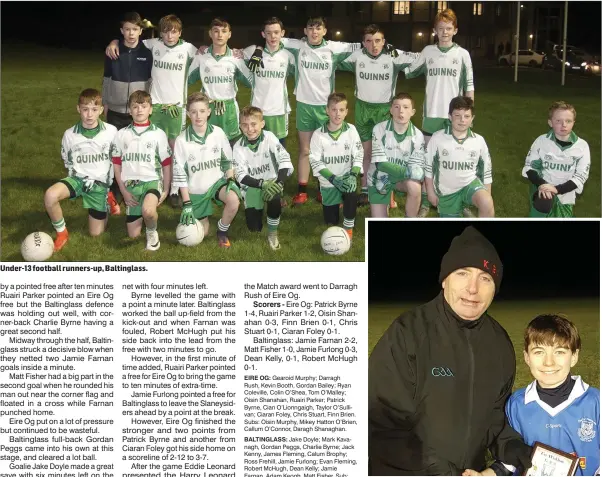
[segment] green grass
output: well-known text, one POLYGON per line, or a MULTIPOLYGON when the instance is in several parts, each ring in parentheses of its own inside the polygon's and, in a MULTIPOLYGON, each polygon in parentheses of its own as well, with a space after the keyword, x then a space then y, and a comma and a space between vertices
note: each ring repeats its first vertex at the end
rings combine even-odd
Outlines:
MULTIPOLYGON (((572 370, 572 374, 581 376, 585 382, 597 388, 600 386, 600 317, 599 301, 595 299, 583 299, 579 300, 515 301, 502 301, 494 302, 488 311, 508 332, 515 349, 517 364, 517 370, 515 384, 515 389, 521 388, 533 381, 531 374, 523 359, 523 337, 524 329, 532 318, 539 314, 546 313, 564 313, 577 327, 580 333, 582 344, 578 363, 572 370)), ((370 353, 391 322, 406 310, 410 310, 418 304, 391 304, 373 304, 369 305, 369 321, 368 340, 370 353)))
MULTIPOLYGON (((20 260, 19 246, 24 236, 36 230, 54 233, 43 208, 44 190, 66 174, 59 154, 62 133, 79 119, 75 107, 79 91, 91 87, 101 88, 104 55, 21 45, 2 45, 2 192, 2 260, 20 260)), ((475 131, 484 136, 492 153, 494 177, 493 192, 497 216, 524 217, 528 214, 527 185, 520 175, 525 156, 533 140, 547 129, 546 118, 547 108, 552 101, 562 98, 574 104, 578 112, 576 132, 588 141, 592 152, 592 167, 584 194, 578 198, 575 214, 580 217, 600 217, 600 78, 568 77, 567 86, 561 88, 558 74, 521 69, 519 85, 512 83, 512 69, 486 68, 475 72, 475 82, 477 90, 475 131)), ((218 248, 214 236, 218 212, 211 220, 212 231, 206 242, 191 250, 176 245, 175 234, 179 213, 166 206, 160 208, 159 230, 163 246, 155 254, 145 253, 143 240, 133 241, 126 239, 124 217, 110 217, 108 232, 96 240, 87 236, 87 217, 79 202, 62 204, 72 243, 50 260, 96 260, 119 261, 153 260, 216 261, 270 261, 360 261, 364 259, 364 218, 368 216, 368 208, 358 208, 353 247, 348 254, 338 257, 328 257, 320 250, 319 237, 324 228, 320 204, 312 200, 303 207, 284 209, 279 234, 283 248, 275 254, 267 245, 265 228, 259 236, 247 232, 242 207, 231 228, 232 250, 224 251, 218 248)), ((406 91, 413 95, 418 105, 414 123, 421 125, 421 106, 424 95, 424 78, 407 81, 400 77, 398 91, 406 91)), ((295 104, 291 82, 289 90, 292 110, 287 148, 296 165, 298 146, 295 125, 295 104)), ((353 96, 353 76, 339 72, 337 76, 337 90, 353 96)), ((296 190, 296 174, 284 186, 288 202, 296 190)), ((249 89, 240 88, 239 103, 244 106, 249 100, 249 89)), ((309 189, 310 197, 315 197, 317 182, 312 178, 309 189)), ((404 215, 401 208, 391 213, 395 218, 404 215)), ((353 123, 353 100, 348 118, 353 123)), ((199 90, 199 84, 190 90, 199 90)))

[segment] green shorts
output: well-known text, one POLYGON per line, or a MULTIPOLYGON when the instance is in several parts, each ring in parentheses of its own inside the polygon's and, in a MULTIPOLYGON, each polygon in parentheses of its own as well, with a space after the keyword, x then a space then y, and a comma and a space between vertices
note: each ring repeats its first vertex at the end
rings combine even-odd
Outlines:
POLYGON ((438 211, 440 217, 462 217, 462 210, 466 207, 472 206, 472 197, 477 191, 486 189, 481 180, 477 178, 468 185, 456 192, 445 196, 439 196, 438 211))
POLYGON ((326 113, 326 106, 318 106, 306 104, 301 102, 297 102, 296 119, 296 126, 298 131, 305 132, 312 132, 323 126, 329 119, 326 113))
MULTIPOLYGON (((213 202, 220 206, 224 203, 218 199, 219 190, 227 184, 227 179, 221 178, 212 185, 206 193, 202 194, 190 194, 190 199, 192 203, 194 216, 198 219, 202 219, 213 214, 213 202)), ((239 186, 233 185, 231 190, 235 191, 239 198, 241 197, 239 186)))
POLYGON ((108 196, 109 187, 96 181, 95 183, 89 191, 84 191, 84 180, 77 177, 67 177, 58 181, 68 186, 72 194, 70 199, 75 199, 82 196, 83 202, 83 207, 87 209, 91 209, 106 213, 108 210, 107 196, 108 196))
POLYGON ((440 130, 445 129, 446 125, 449 120, 446 118, 432 118, 424 117, 422 124, 422 131, 430 135, 440 130))
POLYGON ((322 197, 322 205, 325 206, 337 205, 343 203, 343 196, 342 192, 335 187, 328 187, 320 186, 320 190, 322 197))
POLYGON ((373 129, 375 125, 390 118, 390 106, 388 103, 378 104, 369 103, 356 99, 355 106, 355 125, 360 137, 361 141, 364 142, 371 140, 373 129))
POLYGON ((163 188, 162 182, 156 180, 154 181, 127 181, 125 183, 127 191, 131 193, 137 201, 139 205, 131 207, 126 205, 126 215, 142 217, 142 208, 145 197, 150 191, 157 191, 161 195, 163 188))
POLYGON ((530 184, 529 191, 529 196, 530 208, 529 217, 534 218, 573 218, 573 204, 563 204, 559 201, 557 196, 555 195, 553 199, 553 204, 550 212, 546 214, 538 211, 533 207, 533 196, 537 189, 533 184, 530 184))
POLYGON ((405 192, 399 191, 397 189, 393 190, 393 187, 389 188, 386 194, 379 193, 375 186, 368 186, 368 196, 370 204, 382 204, 389 205, 390 203, 391 194, 394 192, 401 195, 402 197, 405 196, 405 192))
POLYGON ((245 209, 252 208, 259 210, 263 210, 265 203, 262 198, 262 192, 260 188, 249 187, 245 190, 243 195, 244 197, 244 203, 245 209))
POLYGON ((152 113, 150 117, 151 122, 166 133, 168 139, 175 140, 180 133, 184 130, 186 123, 186 117, 184 108, 179 108, 180 112, 178 116, 173 119, 166 110, 162 111, 163 104, 155 104, 152 109, 152 113))
POLYGON ((237 139, 242 135, 239 126, 239 108, 235 99, 222 101, 225 103, 225 110, 224 114, 217 116, 214 111, 214 104, 211 102, 211 114, 208 121, 209 124, 215 125, 223 129, 229 141, 237 139))
POLYGON ((269 116, 264 116, 263 118, 265 122, 265 130, 272 132, 279 140, 288 136, 288 114, 283 115, 269 116))

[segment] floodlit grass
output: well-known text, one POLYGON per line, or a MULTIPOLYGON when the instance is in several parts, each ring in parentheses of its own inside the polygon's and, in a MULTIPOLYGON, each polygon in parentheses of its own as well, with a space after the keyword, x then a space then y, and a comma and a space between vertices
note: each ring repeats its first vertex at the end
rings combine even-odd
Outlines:
MULTIPOLYGON (((517 363, 517 371, 515 383, 515 389, 522 388, 534 380, 523 358, 523 332, 530 320, 539 314, 546 313, 564 313, 577 326, 582 340, 582 347, 577 365, 572 369, 572 374, 581 376, 585 382, 597 388, 600 384, 600 316, 599 301, 595 299, 582 299, 578 300, 514 301, 494 301, 489 310, 490 315, 496 319, 506 330, 514 346, 517 363)), ((395 319, 402 313, 413 308, 419 304, 391 304, 372 303, 369 307, 369 317, 368 340, 370 353, 384 332, 395 319)))
MULTIPOLYGON (((64 131, 79 119, 75 108, 78 95, 85 88, 102 86, 103 54, 4 44, 2 48, 2 260, 20 260, 19 244, 27 234, 36 230, 54 233, 43 207, 43 195, 46 188, 66 175, 60 155, 60 142, 64 131)), ((525 156, 533 140, 547 130, 546 118, 547 108, 553 100, 564 99, 574 104, 578 112, 576 132, 589 142, 592 153, 592 168, 583 196, 578 197, 575 213, 580 217, 600 217, 600 78, 569 77, 565 87, 561 88, 558 74, 525 69, 520 72, 520 84, 513 84, 511 68, 492 67, 475 71, 476 113, 475 131, 484 136, 492 153, 494 177, 493 192, 497 216, 522 217, 528 215, 527 184, 520 175, 525 156)), ((283 250, 273 253, 266 241, 267 225, 258 236, 247 231, 242 206, 231 228, 232 249, 225 252, 218 248, 214 236, 218 213, 211 220, 212 230, 206 242, 192 249, 177 246, 174 233, 180 215, 166 204, 159 209, 159 229, 162 245, 157 253, 145 253, 143 240, 127 240, 123 217, 110 217, 108 232, 96 240, 87 236, 87 217, 79 202, 62 204, 71 238, 70 244, 50 260, 91 260, 124 261, 148 260, 217 261, 312 261, 331 260, 360 261, 364 259, 364 218, 368 216, 368 208, 358 208, 353 247, 348 254, 338 257, 328 257, 320 250, 319 237, 324 228, 321 206, 313 199, 302 207, 284 209, 279 230, 283 250)), ((414 96, 417 106, 414 124, 421 125, 421 106, 424 95, 424 79, 406 80, 400 77, 397 91, 406 91, 414 96)), ((298 144, 295 126, 295 102, 290 82, 289 87, 292 110, 287 147, 296 165, 298 144)), ((337 90, 353 96, 353 76, 339 72, 337 76, 337 90)), ((285 193, 289 201, 296 191, 296 173, 286 184, 285 193)), ((250 96, 249 89, 239 89, 239 105, 247 104, 250 96)), ((310 197, 315 198, 317 182, 312 178, 309 188, 310 197)), ((348 119, 353 123, 354 103, 350 101, 348 119)), ((404 215, 401 208, 390 213, 396 217, 404 215)), ((198 83, 191 91, 199 90, 198 83)))

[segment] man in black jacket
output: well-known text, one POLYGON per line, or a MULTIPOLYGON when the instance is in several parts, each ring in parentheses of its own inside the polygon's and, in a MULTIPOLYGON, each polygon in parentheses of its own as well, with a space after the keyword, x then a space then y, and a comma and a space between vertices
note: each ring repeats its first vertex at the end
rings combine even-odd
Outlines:
POLYGON ((490 449, 495 458, 521 468, 529 468, 531 449, 509 425, 504 413, 504 404, 511 393, 515 375, 515 352, 506 331, 486 312, 501 284, 503 270, 501 261, 493 245, 471 225, 452 241, 449 251, 443 257, 439 279, 443 292, 431 302, 403 314, 394 321, 374 348, 369 361, 369 451, 371 475, 461 475, 465 468, 484 469, 486 449, 490 449))

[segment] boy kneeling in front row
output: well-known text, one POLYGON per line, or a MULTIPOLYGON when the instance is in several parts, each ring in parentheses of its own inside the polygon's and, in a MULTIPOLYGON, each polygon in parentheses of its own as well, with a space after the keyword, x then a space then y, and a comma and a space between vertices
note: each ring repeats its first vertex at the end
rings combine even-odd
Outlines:
POLYGON ((261 109, 253 106, 245 106, 240 114, 240 126, 244 136, 233 145, 233 160, 236 177, 241 186, 244 199, 246 221, 248 229, 252 231, 261 232, 263 225, 263 212, 265 204, 267 205, 268 242, 273 251, 281 248, 277 234, 281 212, 281 196, 285 179, 293 173, 293 167, 289 154, 272 132, 263 130, 265 123, 261 109))

